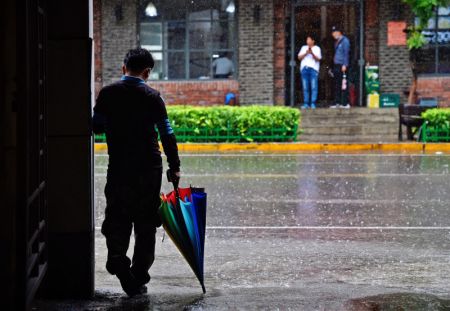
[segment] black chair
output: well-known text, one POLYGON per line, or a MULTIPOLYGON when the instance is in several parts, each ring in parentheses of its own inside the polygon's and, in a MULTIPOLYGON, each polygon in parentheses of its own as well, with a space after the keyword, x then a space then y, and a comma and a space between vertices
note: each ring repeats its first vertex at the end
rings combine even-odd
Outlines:
POLYGON ((423 112, 431 108, 417 105, 400 104, 399 107, 399 130, 398 137, 399 141, 403 141, 403 135, 402 126, 406 126, 407 130, 407 140, 414 140, 414 136, 419 130, 423 124, 424 120, 421 116, 423 112))

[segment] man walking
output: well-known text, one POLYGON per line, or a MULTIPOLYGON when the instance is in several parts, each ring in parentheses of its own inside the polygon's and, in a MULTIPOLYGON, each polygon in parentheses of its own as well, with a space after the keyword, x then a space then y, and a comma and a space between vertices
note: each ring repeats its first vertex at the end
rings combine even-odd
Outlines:
POLYGON ((301 62, 300 68, 301 74, 303 93, 304 103, 302 107, 304 109, 311 108, 315 110, 318 96, 318 80, 320 67, 320 63, 322 56, 320 47, 316 46, 314 37, 310 35, 307 38, 306 42, 307 44, 302 47, 298 54, 298 58, 301 62))
POLYGON ((109 161, 105 191, 106 201, 105 218, 102 227, 102 232, 105 237, 108 250, 106 268, 109 273, 117 276, 124 291, 130 296, 147 292, 145 286, 150 280, 149 270, 154 260, 156 228, 161 225, 158 214, 162 176, 162 161, 159 149, 157 127, 169 165, 172 180, 179 180, 180 163, 176 140, 167 115, 165 104, 158 92, 145 84, 154 65, 153 56, 145 49, 138 48, 129 51, 125 56, 123 68, 123 76, 121 80, 103 88, 99 94, 94 108, 93 127, 94 133, 106 133, 109 161), (133 257, 131 261, 126 255, 128 249, 133 226, 134 226, 135 242, 133 257))
POLYGON ((339 27, 334 26, 332 29, 332 35, 335 41, 335 45, 334 64, 333 71, 335 86, 335 104, 330 108, 350 108, 348 97, 347 75, 349 67, 350 49, 350 42, 348 38, 344 35, 339 27))

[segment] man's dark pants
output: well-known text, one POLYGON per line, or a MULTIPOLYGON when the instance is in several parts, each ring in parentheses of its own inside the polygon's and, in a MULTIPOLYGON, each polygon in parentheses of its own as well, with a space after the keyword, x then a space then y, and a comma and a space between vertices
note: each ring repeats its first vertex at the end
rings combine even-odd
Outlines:
MULTIPOLYGON (((346 90, 342 90, 342 82, 344 73, 342 71, 342 66, 344 65, 339 64, 335 64, 333 68, 334 79, 335 87, 335 104, 346 105, 349 103, 348 96, 348 85, 347 83, 347 88, 346 90)), ((348 80, 348 74, 347 76, 347 82, 348 80)), ((348 67, 347 69, 347 74, 348 72, 348 67)))
POLYGON ((107 202, 105 213, 105 219, 102 226, 102 232, 105 237, 108 250, 108 257, 106 267, 109 273, 117 275, 131 268, 133 274, 139 283, 144 284, 148 283, 150 279, 148 272, 154 261, 156 227, 161 226, 157 212, 160 204, 160 194, 162 178, 162 168, 153 168, 145 170, 134 176, 114 176, 114 174, 108 174, 108 178, 105 190, 105 194, 107 202), (129 245, 133 226, 134 224, 135 242, 134 252, 132 262, 126 255, 129 245))

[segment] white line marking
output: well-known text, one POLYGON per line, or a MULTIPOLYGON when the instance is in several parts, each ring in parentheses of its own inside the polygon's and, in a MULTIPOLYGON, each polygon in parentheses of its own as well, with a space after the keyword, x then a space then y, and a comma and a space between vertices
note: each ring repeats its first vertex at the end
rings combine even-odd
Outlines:
MULTIPOLYGON (((298 178, 310 177, 327 178, 356 178, 389 177, 439 177, 448 176, 448 173, 419 173, 415 174, 403 173, 396 174, 390 173, 350 173, 346 174, 338 173, 316 174, 245 174, 237 173, 233 174, 221 173, 215 174, 183 174, 182 177, 205 177, 234 179, 241 178, 259 178, 263 179, 298 178)), ((103 177, 108 174, 102 173, 95 173, 95 177, 103 177)))
MULTIPOLYGON (((268 230, 272 231, 285 230, 316 230, 320 231, 335 230, 345 230, 368 231, 372 231, 376 230, 381 231, 385 230, 390 231, 423 230, 431 230, 435 231, 440 230, 450 230, 450 226, 448 227, 411 227, 405 226, 401 227, 385 226, 357 227, 349 226, 207 226, 206 230, 268 230)), ((101 230, 101 227, 95 227, 96 230, 101 230)))
MULTIPOLYGON (((224 202, 220 197, 218 202, 215 201, 215 204, 223 204, 227 205, 231 203, 234 204, 238 203, 242 205, 248 203, 259 204, 263 203, 270 204, 295 204, 304 203, 327 204, 389 204, 407 204, 405 205, 429 204, 433 203, 434 204, 438 203, 443 204, 449 204, 450 200, 436 199, 425 199, 421 201, 417 199, 410 200, 394 199, 390 200, 368 199, 302 199, 250 199, 246 198, 245 200, 239 199, 228 199, 224 202)), ((105 200, 105 196, 102 194, 98 194, 100 195, 95 195, 95 198, 105 200)), ((217 200, 216 196, 213 196, 215 200, 217 200)))
POLYGON ((228 226, 230 227, 222 226, 211 226, 206 229, 213 230, 450 230, 450 227, 393 227, 381 226, 363 227, 341 226, 228 226))
MULTIPOLYGON (((180 153, 180 157, 312 157, 316 156, 331 157, 358 157, 362 156, 367 157, 450 157, 450 155, 446 154, 427 154, 417 153, 412 154, 406 153, 380 153, 376 154, 370 153, 345 153, 347 154, 339 153, 339 154, 330 152, 330 153, 322 152, 324 153, 274 153, 270 154, 266 153, 255 153, 211 153, 212 154, 205 153, 201 153, 197 154, 193 153, 180 153)), ((94 157, 108 157, 108 154, 95 154, 94 157)))

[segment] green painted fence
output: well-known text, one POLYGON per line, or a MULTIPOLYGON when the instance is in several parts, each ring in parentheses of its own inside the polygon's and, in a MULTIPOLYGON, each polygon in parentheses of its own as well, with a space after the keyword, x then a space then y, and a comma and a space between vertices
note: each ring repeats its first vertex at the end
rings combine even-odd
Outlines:
POLYGON ((429 125, 428 122, 425 122, 422 127, 421 130, 421 138, 423 142, 450 142, 450 128, 448 127, 434 127, 429 125))
MULTIPOLYGON (((250 128, 244 131, 237 130, 232 128, 173 128, 178 142, 287 142, 296 141, 298 134, 298 125, 293 128, 250 128)), ((106 142, 106 138, 104 134, 100 135, 95 135, 95 142, 106 142)))

